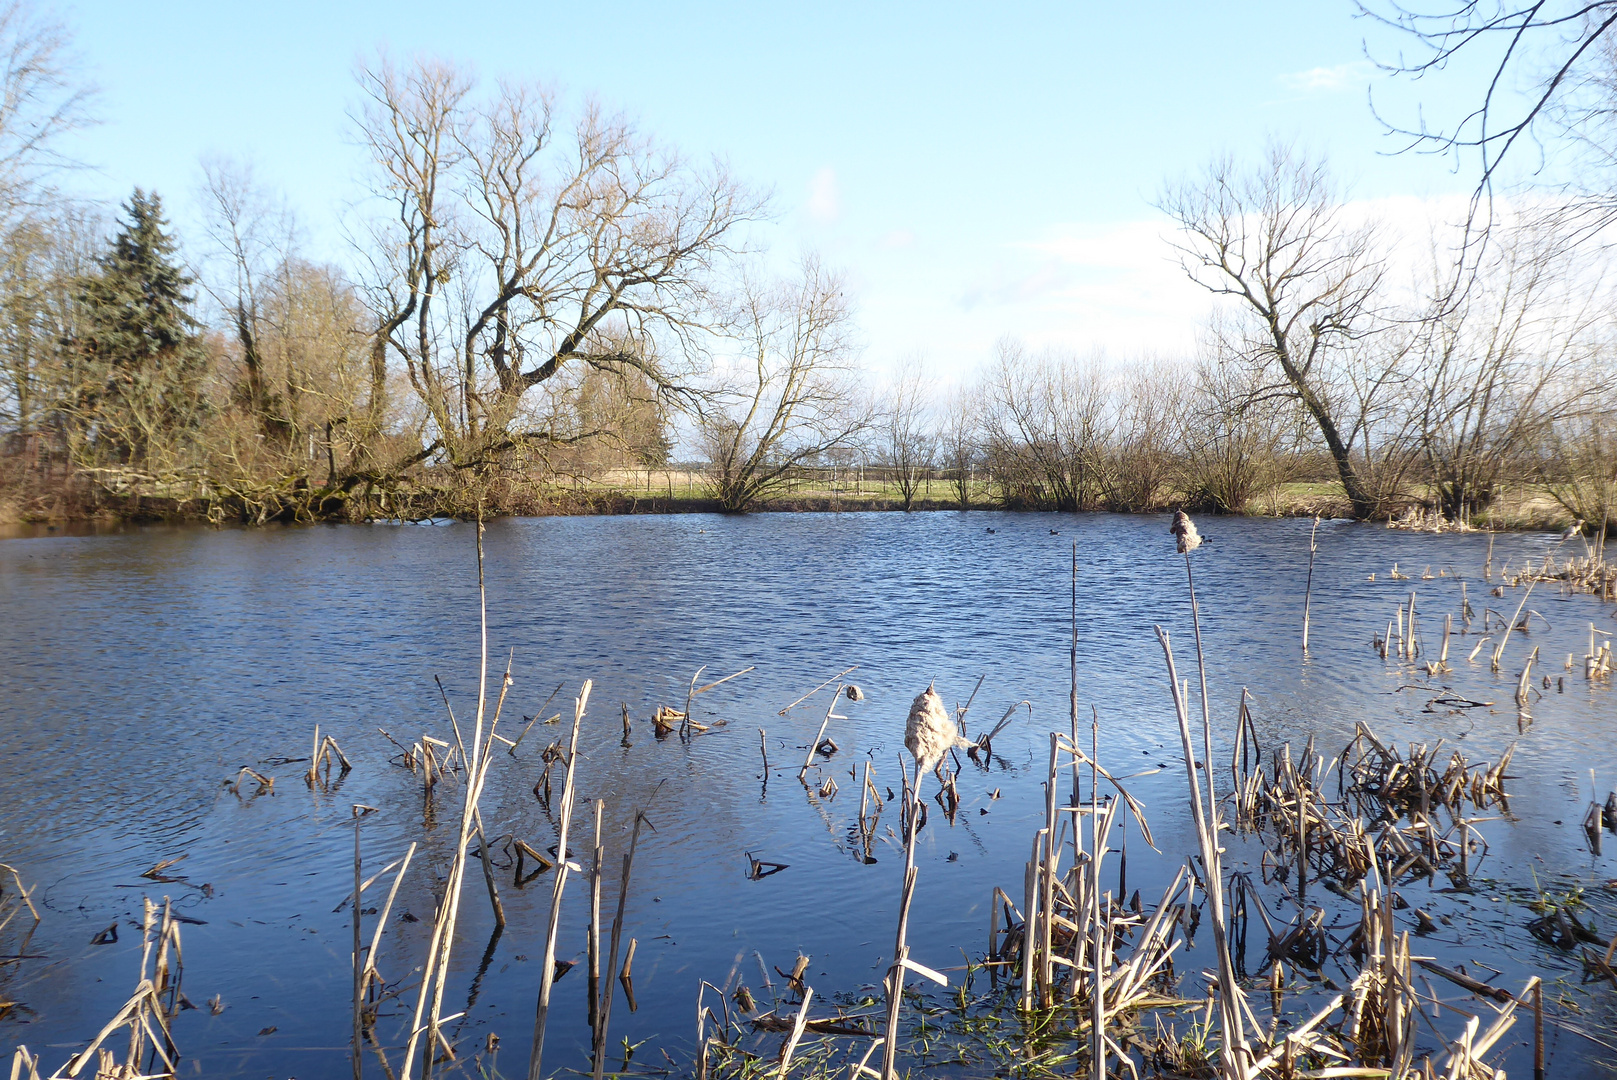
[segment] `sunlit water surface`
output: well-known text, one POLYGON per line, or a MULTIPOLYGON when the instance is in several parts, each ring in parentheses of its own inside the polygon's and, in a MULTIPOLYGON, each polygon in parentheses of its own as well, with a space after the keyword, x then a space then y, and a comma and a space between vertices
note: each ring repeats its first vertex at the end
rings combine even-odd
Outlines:
MULTIPOLYGON (((638 1009, 614 1006, 612 1044, 642 1044, 635 1061, 690 1068, 699 980, 763 989, 801 953, 819 995, 878 984, 891 948, 903 858, 882 821, 874 864, 860 857, 856 765, 872 759, 879 789, 896 788, 905 711, 928 682, 957 704, 985 677, 967 722, 973 734, 1025 699, 988 769, 965 762, 955 822, 934 810, 918 844, 919 883, 909 940, 919 961, 954 968, 986 947, 992 887, 1017 895, 1039 819, 1049 730, 1067 728, 1073 544, 1078 558, 1078 692, 1086 737, 1094 708, 1102 757, 1119 774, 1170 766, 1136 780, 1164 854, 1156 857, 1130 831, 1129 888, 1159 889, 1192 846, 1175 723, 1155 623, 1170 631, 1182 675, 1195 669, 1185 572, 1162 517, 884 514, 552 518, 497 521, 486 530, 490 663, 514 675, 502 730, 513 738, 560 684, 546 715, 566 713, 583 679, 595 682, 583 728, 574 858, 587 863, 590 800, 605 799, 606 918, 616 909, 618 860, 636 807, 648 808, 625 911, 638 1009), (850 665, 866 699, 843 702, 828 732, 842 749, 809 779, 837 778, 842 793, 821 800, 796 775, 826 709, 826 693, 781 717, 791 700, 850 665), (755 669, 697 699, 697 718, 710 729, 689 742, 654 739, 649 717, 660 703, 682 708, 693 671, 709 678, 755 669), (789 868, 752 881, 746 852, 789 868), (773 766, 765 786, 759 728, 773 766), (623 746, 620 702, 634 725, 623 746)), ((0 540, 0 857, 36 888, 44 922, 29 940, 6 928, 0 978, 4 1048, 24 1042, 53 1070, 122 1006, 138 977, 141 899, 168 896, 186 917, 184 992, 197 1005, 218 994, 225 1009, 186 1011, 175 1024, 185 1075, 348 1077, 351 916, 334 910, 353 887, 351 806, 377 807, 361 824, 367 875, 422 840, 377 959, 386 979, 407 986, 421 960, 457 824, 459 785, 441 786, 433 809, 387 739, 453 738, 435 675, 463 721, 475 712, 478 635, 474 531, 460 524, 213 531, 189 527, 0 540), (303 784, 304 759, 317 725, 338 740, 356 768, 330 789, 303 784), (244 764, 276 777, 275 794, 252 799, 225 786, 244 764), (140 876, 156 863, 176 859, 164 884, 140 876), (117 944, 90 943, 116 922, 117 944)), ((1369 643, 1414 590, 1429 652, 1465 581, 1473 607, 1515 610, 1521 592, 1482 580, 1487 537, 1418 535, 1335 522, 1320 526, 1309 658, 1300 649, 1309 521, 1206 520, 1212 542, 1193 556, 1220 764, 1244 686, 1266 747, 1315 735, 1329 758, 1363 721, 1392 741, 1447 739, 1475 761, 1515 744, 1510 821, 1494 822, 1477 895, 1420 891, 1425 910, 1457 918, 1419 946, 1452 961, 1561 978, 1573 1026, 1617 1043, 1613 991, 1579 986, 1577 962, 1525 934, 1532 885, 1584 885, 1608 934, 1617 837, 1595 856, 1577 828, 1592 793, 1617 787, 1617 698, 1581 675, 1591 624, 1610 635, 1610 608, 1539 585, 1531 636, 1515 635, 1497 675, 1457 637, 1446 677, 1378 657, 1369 643), (1531 647, 1551 680, 1524 731, 1511 697, 1531 647), (1422 711, 1440 685, 1494 708, 1422 711)), ((521 1075, 527 1056, 552 876, 516 888, 505 853, 495 852, 509 927, 495 939, 480 871, 469 871, 445 1012, 463 1049, 500 1037, 499 1072, 521 1075)), ((564 723, 533 728, 514 755, 501 754, 482 805, 489 831, 549 848, 555 824, 531 790, 564 723)), ((587 1066, 584 967, 557 983, 546 1069, 587 1066)), ((563 908, 560 957, 583 959, 587 913, 583 878, 574 877, 563 908)), ((1551 1036, 1552 1060, 1598 1072, 1613 1053, 1565 1030, 1551 1036)), ((1494 566, 1544 557, 1554 537, 1500 536, 1494 566)), ((381 1036, 402 1042, 403 1007, 384 1017, 381 1036)), ((1506 1063, 1526 1069, 1521 1026, 1506 1063)))

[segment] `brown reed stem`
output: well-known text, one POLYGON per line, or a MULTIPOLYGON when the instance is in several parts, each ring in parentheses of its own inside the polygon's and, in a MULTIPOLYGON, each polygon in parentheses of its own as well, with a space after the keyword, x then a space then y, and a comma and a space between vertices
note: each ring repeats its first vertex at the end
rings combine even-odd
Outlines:
POLYGON ((1311 528, 1309 549, 1310 557, 1307 578, 1305 586, 1305 605, 1302 634, 1302 648, 1305 655, 1308 651, 1311 602, 1311 585, 1317 547, 1317 529, 1321 518, 1316 514, 1311 528))
POLYGON ((571 734, 567 759, 567 772, 564 785, 554 885, 545 947, 540 974, 540 984, 533 1038, 527 1075, 529 1080, 540 1080, 544 1039, 554 977, 555 956, 563 893, 571 864, 567 857, 567 844, 572 814, 576 776, 578 734, 593 682, 586 680, 575 703, 575 718, 571 734))
MULTIPOLYGON (((1103 975, 1109 935, 1102 924, 1100 910, 1101 862, 1105 849, 1106 831, 1101 821, 1098 793, 1098 711, 1092 722, 1090 817, 1092 829, 1092 857, 1090 861, 1090 903, 1089 918, 1092 933, 1091 956, 1092 966, 1091 1001, 1092 1049, 1091 1070, 1093 1080, 1106 1080, 1105 1012, 1103 975)), ((1072 977, 1077 981, 1076 969, 1072 977)))
MULTIPOLYGON (((641 825, 647 821, 643 808, 636 812, 628 849, 624 855, 615 917, 612 926, 606 984, 601 993, 598 1010, 599 1025, 594 1034, 593 1055, 594 1059, 593 1080, 602 1080, 604 1074, 606 1042, 613 999, 611 980, 618 971, 617 964, 630 878, 641 825)), ((631 938, 629 954, 619 977, 632 1001, 632 993, 628 985, 635 943, 631 938)))
POLYGON ((360 819, 356 808, 354 820, 354 901, 352 905, 353 982, 352 1051, 353 1080, 362 1080, 362 996, 363 966, 361 956, 361 914, 363 906, 361 899, 362 879, 360 819))
POLYGON ((599 1034, 599 1007, 601 972, 600 956, 602 867, 604 856, 602 841, 602 828, 605 800, 596 799, 594 807, 594 839, 590 877, 590 908, 589 933, 587 945, 588 972, 588 1021, 592 1034, 592 1044, 599 1034))
POLYGON ((1192 610, 1194 635, 1196 644, 1203 719, 1204 751, 1203 757, 1207 788, 1208 811, 1216 842, 1218 827, 1218 812, 1212 764, 1210 706, 1206 676, 1206 668, 1199 623, 1199 607, 1195 592, 1189 552, 1184 555, 1187 574, 1187 582, 1192 610))
POLYGON ((907 934, 909 914, 917 873, 914 861, 914 851, 920 805, 919 786, 919 762, 915 766, 915 776, 913 785, 900 759, 901 784, 905 786, 904 795, 905 873, 902 890, 894 954, 888 977, 888 994, 886 1024, 881 1075, 882 1080, 894 1080, 895 1066, 906 962, 908 958, 907 934))
POLYGON ((1194 822, 1198 834, 1215 945, 1218 960, 1219 1002, 1226 1042, 1221 1052, 1227 1077, 1244 1078, 1248 1076, 1247 1059, 1249 1055, 1238 998, 1239 992, 1229 947, 1224 910, 1222 875, 1215 818, 1211 819, 1204 807, 1201 786, 1196 776, 1195 759, 1189 723, 1188 705, 1175 668, 1169 635, 1158 625, 1156 631, 1165 656, 1181 737, 1194 822))

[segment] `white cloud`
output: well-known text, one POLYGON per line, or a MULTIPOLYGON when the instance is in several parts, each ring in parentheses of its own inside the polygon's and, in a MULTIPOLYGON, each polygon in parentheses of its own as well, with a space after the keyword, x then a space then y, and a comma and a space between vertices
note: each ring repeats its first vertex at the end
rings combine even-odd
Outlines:
POLYGON ((905 229, 895 229, 884 234, 878 241, 878 247, 888 250, 908 248, 914 245, 916 237, 912 231, 905 229))
POLYGON ((826 166, 818 170, 810 180, 807 210, 812 219, 823 224, 835 222, 841 215, 840 196, 836 172, 833 168, 826 166))
POLYGON ((1282 74, 1276 79, 1285 90, 1295 93, 1328 93, 1361 87, 1368 83, 1375 70, 1374 64, 1367 60, 1361 60, 1328 67, 1316 67, 1302 71, 1282 74))
POLYGON ((1031 343, 1084 350, 1095 346, 1124 357, 1149 351, 1188 356, 1209 306, 1209 296, 1184 278, 1165 239, 1172 226, 1163 218, 1100 225, 1064 225, 1051 228, 1041 239, 1002 247, 1000 257, 981 269, 950 297, 955 316, 981 328, 981 338, 1011 331, 1031 343))
MULTIPOLYGON (((1121 363, 1148 354, 1189 360, 1210 312, 1222 301, 1187 279, 1172 245, 1176 228, 1165 215, 1155 215, 1107 224, 1054 223, 1024 238, 956 249, 923 241, 906 248, 873 243, 849 265, 859 298, 859 318, 867 341, 866 362, 879 367, 913 351, 922 350, 942 383, 969 381, 991 355, 995 340, 1012 333, 1034 348, 1049 347, 1081 353, 1098 348, 1121 363)), ((1429 268, 1435 240, 1439 252, 1452 242, 1452 224, 1463 216, 1468 200, 1462 195, 1392 197, 1354 201, 1343 207, 1342 223, 1347 226, 1375 220, 1389 259, 1388 288, 1402 298, 1429 268)))

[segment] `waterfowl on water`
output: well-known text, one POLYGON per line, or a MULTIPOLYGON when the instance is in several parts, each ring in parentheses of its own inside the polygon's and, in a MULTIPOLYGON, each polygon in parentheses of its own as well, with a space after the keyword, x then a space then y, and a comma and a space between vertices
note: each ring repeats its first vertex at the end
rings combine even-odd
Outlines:
POLYGON ((996 530, 991 527, 985 529, 986 534, 994 534, 996 530))

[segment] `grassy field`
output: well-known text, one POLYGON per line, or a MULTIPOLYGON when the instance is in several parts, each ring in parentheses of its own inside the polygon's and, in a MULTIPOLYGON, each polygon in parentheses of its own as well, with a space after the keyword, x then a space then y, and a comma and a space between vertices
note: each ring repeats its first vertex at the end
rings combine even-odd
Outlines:
MULTIPOLYGON (((712 493, 701 473, 689 470, 618 470, 593 481, 581 479, 565 489, 581 499, 628 500, 629 511, 672 512, 713 510, 712 493)), ((819 477, 795 482, 775 498, 755 508, 760 511, 828 510, 900 510, 903 504, 898 484, 878 479, 862 479, 852 472, 847 479, 832 483, 819 477)), ((1571 516, 1542 488, 1528 485, 1511 489, 1471 522, 1476 528, 1557 531, 1571 523, 1571 516)), ((1246 510, 1248 516, 1292 517, 1319 514, 1326 517, 1348 517, 1348 501, 1340 482, 1286 482, 1256 496, 1246 510)), ((922 481, 913 506, 916 510, 961 510, 953 484, 943 480, 922 481)), ((970 509, 985 510, 999 509, 987 482, 972 484, 970 509)), ((1411 495, 1417 501, 1426 493, 1417 491, 1411 495)))

